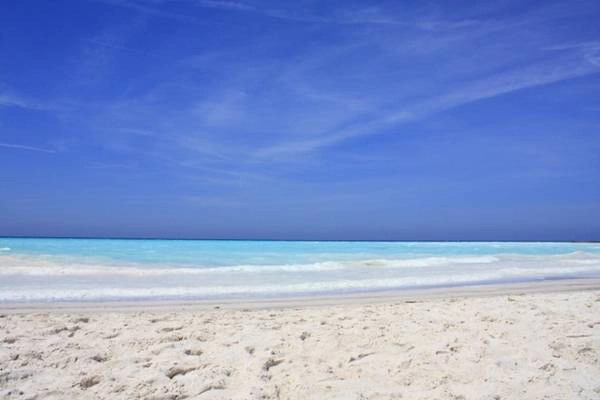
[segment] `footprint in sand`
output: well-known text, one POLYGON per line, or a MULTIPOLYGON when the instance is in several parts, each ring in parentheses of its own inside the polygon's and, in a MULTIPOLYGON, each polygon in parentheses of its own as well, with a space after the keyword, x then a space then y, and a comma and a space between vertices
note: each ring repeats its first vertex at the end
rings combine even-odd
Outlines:
POLYGON ((199 349, 186 349, 184 352, 184 354, 194 356, 201 356, 203 353, 203 351, 199 349))
POLYGON ((89 388, 100 383, 101 379, 97 376, 90 376, 92 377, 87 377, 82 379, 79 384, 82 390, 83 389, 84 390, 89 388))

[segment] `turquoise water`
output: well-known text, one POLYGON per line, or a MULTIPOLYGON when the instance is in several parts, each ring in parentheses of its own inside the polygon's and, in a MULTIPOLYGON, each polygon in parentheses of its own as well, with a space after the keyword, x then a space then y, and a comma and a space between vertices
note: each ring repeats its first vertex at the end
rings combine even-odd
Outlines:
POLYGON ((5 302, 215 298, 275 297, 446 286, 600 276, 600 243, 425 242, 241 241, 183 240, 65 239, 0 238, 0 301, 5 302))

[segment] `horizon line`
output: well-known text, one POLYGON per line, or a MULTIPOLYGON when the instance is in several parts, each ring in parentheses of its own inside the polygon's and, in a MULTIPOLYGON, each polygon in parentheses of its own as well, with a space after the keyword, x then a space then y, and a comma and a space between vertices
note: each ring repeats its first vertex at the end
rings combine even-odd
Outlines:
POLYGON ((194 241, 255 241, 292 242, 392 242, 474 242, 482 243, 486 242, 509 243, 592 243, 600 243, 600 239, 596 240, 592 239, 588 240, 532 239, 438 239, 317 239, 287 239, 265 238, 201 238, 183 237, 179 238, 175 237, 156 237, 114 236, 63 236, 41 235, 0 235, 0 239, 69 239, 92 240, 166 240, 175 241, 179 240, 194 241))

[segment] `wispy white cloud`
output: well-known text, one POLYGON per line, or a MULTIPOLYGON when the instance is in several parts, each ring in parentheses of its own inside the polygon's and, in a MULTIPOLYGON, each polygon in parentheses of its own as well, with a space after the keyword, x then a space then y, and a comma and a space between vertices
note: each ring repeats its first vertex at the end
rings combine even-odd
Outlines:
POLYGON ((12 107, 27 108, 31 108, 32 105, 27 101, 24 99, 17 96, 16 96, 0 93, 0 107, 12 107))
POLYGON ((0 92, 0 107, 14 107, 31 110, 38 110, 40 111, 57 109, 65 107, 61 106, 49 104, 45 104, 39 101, 29 98, 18 95, 11 92, 0 92))
POLYGON ((10 143, 0 143, 0 147, 14 149, 32 151, 48 153, 56 153, 56 150, 52 149, 36 147, 32 146, 18 144, 10 143))
POLYGON ((12 107, 31 111, 50 112, 56 112, 65 111, 73 108, 74 104, 64 100, 55 98, 49 99, 44 99, 33 96, 23 95, 23 91, 19 90, 15 90, 0 83, 0 108, 5 107, 7 108, 12 107))
POLYGON ((589 62, 598 66, 600 66, 600 41, 590 41, 588 42, 578 43, 574 43, 559 45, 551 46, 547 48, 549 50, 562 51, 575 49, 580 51, 585 59, 589 62))
MULTIPOLYGON (((471 19, 459 20, 439 20, 431 17, 415 18, 410 16, 396 17, 389 10, 385 10, 378 7, 368 7, 348 9, 342 8, 335 10, 328 15, 322 15, 294 7, 281 8, 265 7, 260 7, 247 2, 222 0, 197 0, 189 3, 197 7, 214 9, 232 12, 242 12, 258 14, 264 17, 298 22, 332 24, 370 24, 404 26, 429 31, 435 31, 459 29, 471 26, 479 22, 471 19)), ((169 0, 98 0, 105 3, 128 8, 144 13, 161 17, 197 22, 202 21, 192 15, 181 12, 175 12, 167 10, 162 6, 173 1, 169 0)))
POLYGON ((130 163, 113 163, 96 161, 92 161, 89 165, 90 168, 95 169, 104 170, 125 169, 129 170, 130 169, 134 169, 137 167, 136 166, 130 163))
POLYGON ((159 17, 191 22, 199 22, 200 20, 188 14, 169 11, 155 7, 163 1, 153 1, 143 0, 139 1, 131 0, 97 0, 99 1, 108 4, 125 8, 128 8, 142 13, 159 17))
POLYGON ((225 124, 229 124, 233 121, 239 120, 242 116, 244 111, 243 103, 248 96, 245 92, 237 90, 224 93, 219 99, 212 99, 203 101, 193 106, 193 113, 203 119, 208 126, 217 126, 225 124))
POLYGON ((256 10, 256 8, 250 4, 238 1, 213 0, 199 0, 194 3, 196 4, 205 7, 222 9, 227 10, 256 10))
POLYGON ((342 142, 351 138, 382 133, 404 123, 413 122, 439 112, 455 108, 464 105, 525 89, 554 83, 582 76, 600 72, 600 69, 593 59, 576 57, 569 59, 542 63, 500 74, 466 84, 460 88, 443 95, 432 98, 398 110, 392 111, 381 117, 340 130, 326 133, 316 138, 312 137, 306 140, 290 141, 261 149, 256 153, 260 157, 275 157, 284 156, 295 153, 304 153, 313 151, 342 142))
MULTIPOLYGON (((125 94, 96 118, 103 131, 101 141, 112 149, 159 157, 174 165, 198 169, 226 163, 242 168, 253 163, 267 165, 270 160, 306 160, 308 154, 356 137, 389 133, 407 123, 422 120, 442 111, 509 93, 594 73, 598 66, 596 41, 554 48, 562 52, 543 54, 544 45, 555 39, 546 32, 538 35, 536 21, 557 19, 564 14, 552 9, 497 19, 484 11, 464 13, 432 12, 426 10, 403 16, 398 8, 395 13, 383 8, 323 7, 329 11, 312 15, 310 7, 275 3, 265 6, 243 1, 205 0, 174 2, 170 0, 104 0, 109 3, 168 18, 177 18, 184 9, 193 17, 202 15, 198 8, 210 8, 228 13, 257 14, 273 18, 332 24, 387 24, 386 29, 357 26, 348 28, 348 36, 333 36, 331 40, 294 42, 295 36, 242 37, 224 47, 210 47, 195 55, 186 54, 171 66, 177 69, 160 83, 133 97, 125 94), (281 58, 281 47, 295 50, 281 58), (521 35, 525 31, 537 31, 533 36, 521 35)), ((88 43, 115 50, 127 47, 127 41, 108 35, 91 37, 88 43)), ((322 29, 338 29, 334 26, 298 26, 299 36, 322 29)))
POLYGON ((393 13, 388 10, 384 10, 378 7, 370 7, 349 9, 341 8, 332 12, 330 15, 322 15, 309 12, 302 10, 278 8, 257 8, 253 7, 239 8, 232 8, 220 7, 223 9, 228 9, 234 11, 251 11, 272 18, 300 22, 347 25, 360 24, 389 25, 414 28, 429 31, 447 30, 464 28, 478 23, 474 20, 468 20, 448 21, 425 18, 422 19, 409 16, 397 17, 393 13))
POLYGON ((119 129, 119 131, 124 133, 139 136, 152 137, 159 136, 158 132, 152 130, 135 128, 123 128, 119 129))
POLYGON ((87 41, 91 44, 111 49, 138 54, 148 55, 152 56, 154 54, 143 50, 121 45, 117 43, 103 41, 102 38, 92 38, 87 41))

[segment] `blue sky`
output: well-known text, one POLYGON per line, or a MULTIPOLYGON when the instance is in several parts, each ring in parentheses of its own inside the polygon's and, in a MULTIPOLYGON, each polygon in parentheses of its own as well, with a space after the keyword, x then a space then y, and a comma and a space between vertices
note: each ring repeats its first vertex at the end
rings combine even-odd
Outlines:
POLYGON ((373 239, 529 239, 600 240, 600 1, 543 2, 529 1, 462 2, 387 1, 375 2, 176 0, 22 1, 0 3, 0 235, 131 236, 229 238, 373 239))

